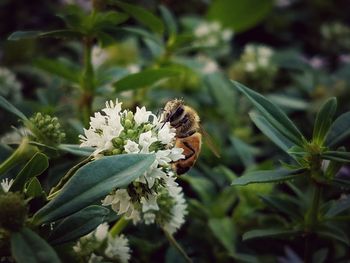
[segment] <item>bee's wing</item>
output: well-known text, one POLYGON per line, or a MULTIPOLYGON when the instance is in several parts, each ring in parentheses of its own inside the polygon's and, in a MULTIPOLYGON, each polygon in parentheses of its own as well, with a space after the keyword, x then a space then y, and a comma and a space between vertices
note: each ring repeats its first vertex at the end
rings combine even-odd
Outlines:
POLYGON ((208 146, 209 148, 214 154, 217 158, 219 158, 221 157, 219 152, 220 152, 218 148, 213 142, 212 138, 206 131, 203 127, 204 126, 200 126, 200 131, 202 134, 204 138, 205 142, 208 146))

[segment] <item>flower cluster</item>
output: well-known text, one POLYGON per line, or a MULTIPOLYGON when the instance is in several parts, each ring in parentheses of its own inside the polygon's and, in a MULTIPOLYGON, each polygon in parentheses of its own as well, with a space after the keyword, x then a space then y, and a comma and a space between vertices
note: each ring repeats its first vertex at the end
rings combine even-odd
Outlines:
POLYGON ((226 42, 230 41, 233 35, 233 31, 230 29, 223 29, 221 24, 220 23, 215 21, 216 22, 203 22, 198 25, 194 30, 194 34, 197 40, 196 39, 196 44, 203 46, 210 47, 215 47, 226 42))
POLYGON ((338 22, 335 22, 331 23, 326 23, 321 26, 320 32, 323 38, 324 43, 320 43, 325 47, 323 48, 327 49, 329 53, 329 51, 336 52, 342 51, 343 52, 349 52, 350 50, 350 27, 344 24, 338 22))
POLYGON ((80 258, 85 262, 94 263, 101 262, 105 262, 106 259, 111 260, 123 263, 129 262, 130 256, 131 251, 128 243, 128 239, 122 235, 114 237, 108 233, 108 223, 103 223, 96 228, 96 230, 85 236, 80 239, 73 248, 80 258))
POLYGON ((61 126, 59 122, 57 117, 50 117, 52 116, 46 114, 44 115, 39 112, 34 115, 34 116, 30 118, 31 123, 35 126, 33 127, 28 127, 33 129, 31 130, 35 137, 35 140, 37 140, 42 143, 45 143, 49 145, 57 145, 61 143, 65 138, 65 133, 61 130, 61 126))
POLYGON ((16 102, 20 101, 22 97, 22 95, 21 91, 22 87, 21 83, 17 80, 16 76, 9 70, 9 69, 1 67, 3 68, 0 68, 0 84, 1 88, 0 91, 0 95, 3 96, 11 101, 16 102))
POLYGON ((181 187, 175 181, 175 177, 171 167, 171 163, 183 158, 183 149, 174 147, 175 137, 175 130, 171 128, 169 123, 162 122, 160 118, 153 114, 144 107, 136 109, 135 113, 128 110, 121 111, 121 104, 118 100, 114 103, 111 101, 106 103, 106 107, 101 112, 97 112, 91 119, 89 129, 84 130, 85 136, 80 136, 82 142, 81 146, 87 146, 96 148, 93 154, 95 159, 110 155, 123 154, 155 153, 156 159, 146 173, 134 181, 125 188, 115 190, 104 198, 103 205, 109 206, 120 215, 124 215, 126 219, 132 220, 135 224, 143 221, 145 224, 157 223, 171 233, 175 232, 184 222, 184 216, 186 212, 186 206, 181 187))
POLYGON ((278 70, 277 66, 272 59, 274 52, 271 48, 264 46, 258 46, 250 44, 245 47, 245 48, 238 62, 234 63, 229 70, 230 77, 241 82, 254 87, 259 87, 263 90, 270 89, 275 78, 278 70))

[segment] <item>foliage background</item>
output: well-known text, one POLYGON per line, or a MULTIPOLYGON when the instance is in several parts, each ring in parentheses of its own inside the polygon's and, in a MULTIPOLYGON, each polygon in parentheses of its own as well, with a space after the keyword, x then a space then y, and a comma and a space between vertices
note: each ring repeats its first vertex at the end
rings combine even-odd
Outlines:
MULTIPOLYGON (((155 112, 161 108, 167 100, 181 97, 199 113, 204 127, 220 150, 221 158, 214 158, 206 143, 195 167, 186 175, 180 178, 180 184, 184 187, 189 206, 189 212, 186 223, 175 236, 195 262, 226 262, 254 260, 249 255, 257 257, 263 262, 295 262, 303 257, 304 246, 300 239, 288 239, 282 242, 271 239, 242 241, 243 232, 253 229, 271 226, 288 221, 287 216, 266 205, 267 196, 286 198, 294 194, 287 184, 279 185, 255 184, 244 187, 234 187, 230 185, 233 179, 248 171, 276 168, 280 161, 288 161, 288 156, 261 134, 248 117, 251 106, 246 99, 233 89, 227 78, 235 79, 263 94, 285 110, 305 135, 311 136, 313 119, 321 104, 328 98, 334 96, 338 97, 338 115, 349 110, 350 60, 350 34, 349 19, 346 0, 330 1, 325 0, 233 1, 227 0, 205 1, 131 1, 141 5, 163 19, 159 4, 167 7, 174 16, 179 44, 172 45, 170 21, 165 21, 165 33, 158 33, 131 17, 121 27, 142 28, 142 33, 123 30, 114 33, 113 39, 105 49, 108 59, 102 62, 93 61, 97 82, 91 112, 100 109, 106 99, 120 98, 127 108, 133 109, 137 106, 146 106, 155 112), (205 21, 219 21, 224 27, 234 31, 233 37, 212 47, 197 45, 194 33, 196 26, 205 21), (249 44, 270 47, 274 52, 266 67, 251 72, 244 70, 248 62, 242 55, 249 44), (147 83, 131 80, 117 83, 135 70, 165 69, 175 74, 147 83), (181 44, 181 36, 190 38, 181 44)), ((68 4, 64 1, 5 1, 0 2, 0 14, 3 22, 0 27, 0 66, 13 72, 18 80, 0 88, 2 94, 29 117, 35 112, 52 114, 58 117, 66 133, 66 143, 78 143, 78 137, 86 123, 82 114, 83 94, 74 79, 82 72, 83 58, 82 44, 77 40, 54 38, 6 40, 12 32, 20 30, 38 30, 47 31, 63 28, 65 24, 56 15, 68 4)), ((168 244, 161 231, 153 227, 137 227, 129 226, 125 232, 130 238, 134 262, 179 262, 177 252, 168 244)), ((79 158, 72 155, 64 155, 50 158, 50 168, 39 177, 46 190, 50 189, 68 169, 78 162, 79 158)), ((316 246, 325 262, 342 262, 349 257, 348 246, 334 241, 319 239, 316 246)), ((12 130, 11 126, 19 126, 17 119, 1 109, 0 116, 2 135, 12 130)), ((332 190, 326 192, 326 199, 337 199, 348 193, 348 189, 332 190)), ((0 157, 3 161, 13 149, 2 143, 0 157)), ((342 178, 349 178, 349 167, 343 166, 340 171, 342 178)), ((89 5, 89 1, 76 1, 82 11, 89 5)), ((309 191, 302 185, 295 182, 307 195, 309 191)), ((344 141, 345 146, 349 146, 349 141, 344 141)), ((5 173, 0 179, 10 176, 5 173)), ((57 247, 58 252, 65 247, 57 247)), ((5 78, 0 76, 0 82, 5 78)))

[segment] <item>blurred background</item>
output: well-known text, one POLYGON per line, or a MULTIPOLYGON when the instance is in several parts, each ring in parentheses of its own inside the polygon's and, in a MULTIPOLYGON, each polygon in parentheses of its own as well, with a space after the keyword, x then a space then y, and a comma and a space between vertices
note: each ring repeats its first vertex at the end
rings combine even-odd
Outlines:
MULTIPOLYGON (((263 196, 274 195, 288 196, 292 193, 287 185, 253 185, 241 188, 230 186, 232 179, 247 171, 258 169, 272 169, 288 159, 287 155, 260 133, 248 117, 252 105, 232 87, 228 79, 233 79, 263 94, 284 109, 306 135, 311 135, 314 116, 320 105, 332 95, 338 98, 338 114, 350 110, 350 19, 347 0, 270 0, 227 0, 149 1, 127 1, 142 6, 164 21, 165 30, 161 32, 143 25, 135 20, 129 18, 106 36, 101 34, 92 42, 92 65, 94 73, 94 94, 92 95, 90 113, 102 108, 106 100, 118 98, 125 108, 134 109, 140 105, 157 113, 169 99, 182 98, 199 113, 203 126, 220 152, 221 158, 216 158, 205 143, 197 164, 188 174, 180 178, 180 184, 184 187, 189 207, 187 223, 175 236, 195 262, 229 262, 254 260, 249 255, 255 255, 263 262, 301 262, 302 246, 298 240, 280 242, 275 240, 242 242, 241 237, 246 230, 287 222, 286 218, 265 207, 263 196), (177 73, 149 80, 146 74, 140 83, 126 76, 153 69, 162 69, 177 73)), ((65 28, 67 24, 74 28, 74 23, 68 14, 79 13, 82 17, 91 11, 92 1, 78 0, 43 1, 0 0, 0 94, 30 117, 35 111, 57 116, 66 131, 66 143, 79 144, 78 136, 87 125, 80 113, 86 94, 82 93, 80 76, 84 66, 84 51, 82 41, 76 37, 32 38, 26 37, 15 41, 6 39, 15 31, 50 31, 65 28)), ((134 262, 182 262, 175 250, 168 245, 160 230, 153 227, 130 227, 125 231, 130 237, 134 262)), ((1 158, 5 157, 9 150, 5 144, 14 134, 14 127, 22 127, 16 117, 0 110, 1 158)), ((80 159, 61 156, 51 161, 54 165, 47 173, 45 180, 48 188, 56 183, 66 170, 80 159)), ((348 247, 335 244, 329 244, 325 260, 335 254, 344 259, 349 256, 348 247)), ((114 6, 105 5, 100 1, 93 1, 95 5, 101 4, 104 10, 119 10, 114 6)), ((344 176, 349 176, 349 168, 343 167, 344 176)), ((337 191, 329 195, 338 196, 337 191)))

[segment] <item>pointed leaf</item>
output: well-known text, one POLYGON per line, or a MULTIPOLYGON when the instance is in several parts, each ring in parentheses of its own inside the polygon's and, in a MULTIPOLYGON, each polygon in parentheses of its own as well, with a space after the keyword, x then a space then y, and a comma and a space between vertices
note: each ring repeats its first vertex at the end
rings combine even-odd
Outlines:
POLYGON ((338 117, 333 123, 330 128, 326 141, 326 145, 331 146, 329 147, 334 147, 340 144, 342 141, 350 136, 350 128, 349 130, 350 124, 350 112, 346 112, 338 117))
POLYGON ((250 112, 249 115, 251 119, 254 123, 260 130, 262 132, 273 142, 279 147, 283 150, 288 153, 288 149, 290 149, 294 144, 289 140, 285 137, 268 122, 265 117, 262 116, 254 112, 250 112))
POLYGON ((27 163, 16 177, 11 187, 11 191, 22 191, 26 182, 30 180, 32 178, 37 176, 41 174, 47 169, 49 165, 47 156, 41 153, 36 153, 27 163))
POLYGON ((160 7, 159 8, 164 21, 165 21, 165 25, 167 28, 168 33, 170 38, 175 36, 177 33, 177 26, 175 18, 168 8, 164 5, 160 5, 160 7))
POLYGON ((283 198, 281 197, 275 196, 259 195, 265 204, 282 213, 289 216, 289 217, 295 219, 293 220, 301 219, 302 217, 298 212, 298 208, 297 201, 291 197, 284 196, 283 198))
POLYGON ((232 137, 231 140, 239 157, 243 163, 245 167, 249 167, 254 164, 254 154, 256 154, 256 149, 239 139, 240 138, 232 137))
POLYGON ((350 241, 349 238, 345 232, 341 229, 335 225, 333 225, 327 224, 329 225, 324 225, 322 228, 317 230, 316 232, 321 236, 323 236, 329 239, 333 239, 341 242, 348 246, 350 245, 350 241))
POLYGON ((314 125, 313 136, 313 140, 319 144, 322 145, 325 139, 330 127, 332 123, 333 117, 335 113, 337 106, 337 101, 335 97, 333 97, 329 99, 323 104, 316 117, 316 120, 314 125))
POLYGON ((116 89, 117 92, 136 89, 151 85, 160 80, 163 79, 175 76, 179 74, 179 71, 172 69, 168 69, 162 68, 160 69, 152 69, 144 70, 144 71, 129 75, 119 80, 115 83, 113 84, 116 89))
POLYGON ((89 156, 93 153, 94 149, 95 148, 89 147, 80 147, 80 145, 68 144, 61 144, 57 147, 61 150, 75 155, 82 156, 89 156))
POLYGON ((36 198, 34 197, 38 197, 44 195, 44 192, 39 181, 36 177, 33 177, 29 182, 27 187, 26 188, 25 192, 26 196, 36 198))
POLYGON ((8 111, 12 113, 24 121, 27 122, 29 121, 27 117, 20 111, 14 106, 4 98, 5 97, 0 96, 0 107, 1 107, 8 111))
POLYGON ((56 38, 77 38, 81 37, 81 33, 78 32, 78 31, 64 29, 60 30, 57 30, 45 32, 39 31, 17 31, 12 33, 8 38, 8 40, 14 40, 12 41, 18 40, 34 38, 45 38, 49 37, 56 38))
POLYGON ((332 205, 325 215, 327 217, 331 217, 335 216, 344 211, 348 210, 350 207, 350 197, 346 197, 348 198, 338 200, 334 202, 333 203, 332 205))
POLYGON ((258 93, 252 90, 237 82, 232 81, 233 85, 244 94, 245 94, 248 98, 266 119, 274 128, 278 130, 281 134, 294 143, 302 147, 305 140, 301 133, 298 129, 288 117, 279 107, 275 105, 266 98, 258 93))
POLYGON ((34 215, 34 222, 38 225, 45 222, 51 222, 74 213, 104 197, 114 189, 126 186, 144 173, 154 161, 156 157, 152 154, 126 154, 122 155, 108 156, 91 162, 82 167, 78 170, 61 190, 58 195, 34 215))
POLYGON ((110 4, 115 4, 121 8, 125 12, 134 18, 142 24, 143 24, 151 29, 151 30, 160 34, 162 34, 164 30, 164 26, 162 20, 144 8, 143 8, 139 6, 133 5, 120 1, 114 0, 110 0, 110 4))
POLYGON ((109 209, 97 205, 93 205, 87 207, 72 215, 62 220, 54 229, 49 238, 50 243, 55 244, 59 244, 75 240, 89 233, 98 227, 97 226, 104 222, 105 217, 110 213, 109 209))
POLYGON ((16 262, 21 263, 48 263, 46 262, 55 263, 59 263, 61 262, 53 248, 43 239, 33 231, 27 228, 22 228, 19 232, 15 232, 11 234, 11 249, 12 255, 16 261, 16 262))
POLYGON ((276 170, 268 170, 256 171, 248 172, 239 177, 232 182, 232 185, 238 185, 240 186, 255 183, 271 183, 276 182, 276 183, 294 179, 301 176, 301 174, 305 171, 302 169, 291 170, 285 169, 280 169, 276 170))
POLYGON ((229 253, 229 254, 234 255, 235 253, 235 245, 236 233, 232 219, 228 217, 223 217, 225 218, 213 218, 209 219, 209 226, 215 237, 219 240, 221 244, 229 253))
POLYGON ((79 70, 59 61, 50 59, 42 58, 35 60, 34 65, 37 67, 52 74, 72 82, 75 83, 79 83, 80 74, 79 70))
POLYGON ((292 236, 294 236, 300 233, 300 231, 298 230, 293 230, 283 229, 273 228, 275 229, 270 229, 252 230, 247 232, 242 236, 243 241, 252 240, 250 239, 267 238, 288 238, 292 236))
POLYGON ((324 159, 336 161, 341 162, 349 163, 350 161, 350 152, 336 151, 327 151, 323 153, 322 152, 321 157, 324 159))

